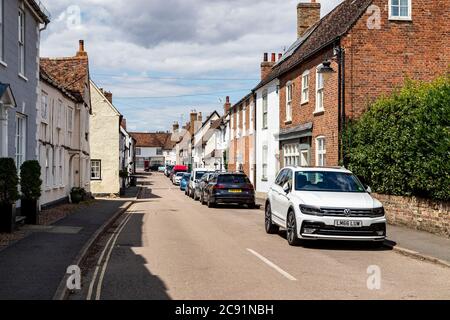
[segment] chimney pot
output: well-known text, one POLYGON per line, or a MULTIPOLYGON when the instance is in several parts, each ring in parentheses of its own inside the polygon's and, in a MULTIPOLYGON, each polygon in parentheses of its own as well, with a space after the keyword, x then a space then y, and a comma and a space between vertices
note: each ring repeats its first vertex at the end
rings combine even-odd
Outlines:
POLYGON ((79 49, 77 53, 78 58, 79 57, 83 57, 87 56, 87 52, 85 51, 84 40, 79 40, 79 49))
POLYGON ((284 54, 280 53, 278 55, 278 60, 282 60, 281 59, 283 55, 284 54))
POLYGON ((263 61, 266 62, 268 61, 268 53, 264 53, 264 57, 263 61))
POLYGON ((230 98, 228 95, 226 98, 226 103, 224 105, 224 114, 226 115, 229 111, 231 107, 230 98))
POLYGON ((276 60, 276 54, 274 53, 272 53, 271 60, 271 62, 275 62, 276 60))

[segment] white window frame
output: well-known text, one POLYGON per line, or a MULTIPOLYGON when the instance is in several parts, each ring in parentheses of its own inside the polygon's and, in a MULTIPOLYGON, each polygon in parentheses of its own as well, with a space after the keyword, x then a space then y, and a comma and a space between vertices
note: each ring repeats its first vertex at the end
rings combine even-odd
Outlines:
POLYGON ((59 182, 60 186, 63 186, 64 182, 63 178, 64 174, 64 173, 63 169, 65 160, 64 153, 64 149, 61 147, 59 147, 59 182))
POLYGON ((318 166, 322 167, 326 166, 326 140, 325 136, 318 136, 316 139, 316 153, 315 151, 316 157, 316 166, 318 166), (320 148, 320 147, 322 144, 322 148, 320 148))
POLYGON ((301 100, 301 104, 304 104, 309 102, 309 88, 310 76, 310 72, 311 71, 307 70, 302 74, 302 83, 301 100))
POLYGON ((24 9, 20 6, 18 13, 18 59, 19 75, 25 77, 26 70, 25 69, 25 40, 26 42, 25 36, 26 18, 24 9))
POLYGON ((47 188, 50 187, 50 148, 46 147, 45 148, 45 184, 47 188))
POLYGON ((26 120, 26 116, 16 113, 16 120, 15 143, 15 157, 16 167, 18 171, 22 165, 26 158, 26 136, 27 130, 26 126, 27 124, 26 120))
POLYGON ((142 152, 142 149, 140 147, 136 147, 135 152, 136 152, 136 156, 140 156, 142 152))
POLYGON ((268 146, 266 145, 264 145, 262 149, 262 173, 261 178, 263 181, 267 181, 268 179, 268 146))
POLYGON ((250 106, 249 115, 249 133, 252 134, 254 130, 253 131, 254 121, 254 103, 250 103, 249 106, 250 106))
POLYGON ((73 108, 69 106, 68 108, 67 117, 67 134, 68 141, 69 147, 72 143, 72 139, 74 122, 74 110, 73 108))
POLYGON ((287 144, 283 145, 283 154, 284 166, 299 166, 300 164, 300 149, 299 144, 295 143, 293 144, 287 144))
POLYGON ((323 74, 318 71, 319 67, 316 71, 316 104, 315 113, 323 112, 324 110, 324 87, 325 83, 323 74))
POLYGON ((389 5, 388 3, 389 11, 389 20, 403 20, 408 21, 412 20, 412 1, 410 0, 404 0, 408 2, 407 3, 408 8, 408 12, 407 16, 403 15, 401 15, 401 4, 402 0, 396 0, 398 4, 396 5, 393 4, 393 0, 389 0, 389 5), (394 6, 398 7, 398 15, 393 15, 393 8, 394 6))
POLYGON ((292 110, 293 90, 293 84, 290 80, 286 85, 286 105, 285 112, 286 114, 285 121, 288 122, 292 121, 292 110))
POLYGON ((246 118, 247 106, 243 106, 242 113, 242 135, 245 136, 246 136, 247 117, 246 118))
POLYGON ((236 115, 236 137, 239 138, 240 136, 240 131, 241 133, 240 126, 240 111, 239 109, 241 108, 236 107, 236 113, 235 111, 236 115))
POLYGON ((4 58, 4 0, 0 0, 0 61, 5 67, 4 58))
POLYGON ((100 180, 102 179, 101 172, 101 160, 97 159, 95 159, 91 160, 91 161, 90 180, 100 180), (95 176, 92 175, 95 174, 95 176))
POLYGON ((262 129, 268 129, 268 91, 265 89, 262 94, 262 129))
POLYGON ((47 123, 48 123, 48 119, 49 103, 49 98, 48 94, 44 91, 41 91, 41 108, 40 113, 41 121, 47 123))

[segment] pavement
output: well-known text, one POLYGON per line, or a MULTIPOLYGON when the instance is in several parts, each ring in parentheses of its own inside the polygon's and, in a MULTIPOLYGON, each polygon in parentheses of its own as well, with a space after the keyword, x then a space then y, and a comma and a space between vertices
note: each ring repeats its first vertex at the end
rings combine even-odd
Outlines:
MULTIPOLYGON (((82 290, 71 295, 70 299, 114 300, 121 299, 154 299, 158 300, 179 299, 238 299, 450 299, 450 269, 442 265, 403 255, 387 247, 378 248, 362 243, 336 242, 313 242, 293 248, 288 245, 283 232, 275 235, 267 235, 264 230, 264 216, 262 210, 228 206, 210 209, 187 197, 175 187, 162 175, 147 176, 146 191, 99 241, 96 249, 91 254, 90 264, 85 266, 82 290)), ((390 228, 392 233, 401 234, 390 228)))
POLYGON ((67 217, 50 226, 28 226, 28 236, 0 251, 0 299, 17 300, 15 299, 47 300, 52 299, 66 272, 67 267, 71 265, 84 246, 106 221, 111 218, 118 209, 126 203, 126 199, 112 200, 103 199, 94 201, 91 206, 84 206, 67 217))

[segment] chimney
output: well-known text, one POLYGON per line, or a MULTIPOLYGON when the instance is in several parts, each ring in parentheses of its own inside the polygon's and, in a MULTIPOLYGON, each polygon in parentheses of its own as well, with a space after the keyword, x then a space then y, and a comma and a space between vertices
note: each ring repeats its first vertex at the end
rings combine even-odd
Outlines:
POLYGON ((87 57, 87 52, 85 50, 84 44, 84 40, 79 40, 79 49, 76 55, 78 57, 87 57))
POLYGON ((320 20, 320 13, 321 5, 314 0, 310 0, 312 1, 308 3, 299 3, 297 6, 297 30, 298 38, 301 38, 310 27, 320 20))
POLYGON ((103 95, 104 93, 105 98, 112 104, 112 100, 113 94, 111 92, 104 90, 103 95))
POLYGON ((197 120, 201 123, 203 123, 202 118, 203 120, 202 115, 202 113, 200 112, 199 111, 197 120))
POLYGON ((194 110, 192 110, 190 114, 190 132, 191 136, 193 136, 196 130, 197 112, 194 110))
POLYGON ((280 53, 278 55, 278 61, 281 60, 281 59, 283 55, 284 54, 280 53))
POLYGON ((261 80, 264 80, 270 73, 274 64, 275 64, 275 60, 276 54, 274 53, 272 53, 272 61, 268 61, 268 53, 264 53, 264 59, 262 63, 261 64, 261 80))
POLYGON ((176 133, 178 131, 179 127, 179 125, 177 121, 173 123, 173 133, 176 133))
POLYGON ((231 107, 230 98, 228 95, 226 98, 226 103, 224 105, 224 115, 226 115, 229 111, 231 107))
POLYGON ((122 128, 126 130, 127 128, 127 123, 125 118, 122 118, 121 125, 122 128))

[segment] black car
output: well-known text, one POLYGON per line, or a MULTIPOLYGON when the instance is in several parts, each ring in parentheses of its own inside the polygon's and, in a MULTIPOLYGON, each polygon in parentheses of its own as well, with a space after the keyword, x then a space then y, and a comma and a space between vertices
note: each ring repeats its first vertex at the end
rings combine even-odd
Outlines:
POLYGON ((225 204, 232 204, 247 205, 251 208, 255 208, 255 193, 254 188, 247 176, 242 173, 219 173, 214 175, 205 188, 203 194, 203 203, 207 203, 208 207, 214 207, 215 205, 220 203, 225 204))
POLYGON ((194 192, 194 199, 198 199, 199 201, 203 203, 203 193, 205 188, 208 184, 211 179, 216 173, 214 172, 208 172, 206 173, 205 173, 197 184, 196 184, 194 192))

